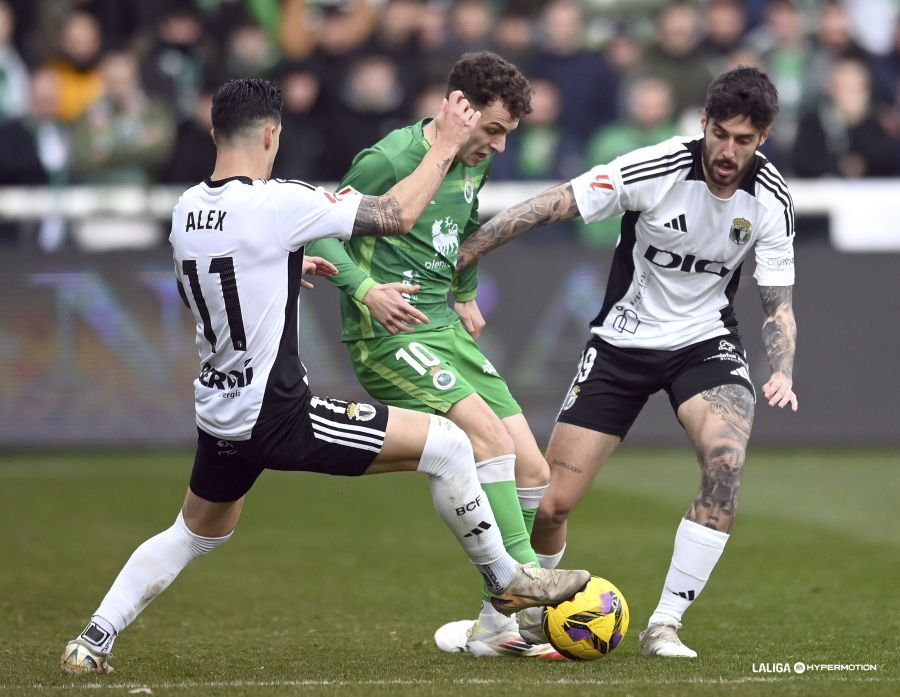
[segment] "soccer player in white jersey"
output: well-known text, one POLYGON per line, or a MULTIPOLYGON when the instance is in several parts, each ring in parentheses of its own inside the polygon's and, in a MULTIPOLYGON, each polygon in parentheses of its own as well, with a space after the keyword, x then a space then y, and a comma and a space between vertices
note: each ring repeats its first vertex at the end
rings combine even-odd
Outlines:
POLYGON ((179 291, 195 319, 200 371, 194 382, 198 444, 188 492, 174 525, 137 547, 82 633, 66 646, 60 666, 70 673, 103 673, 111 670, 108 658, 115 638, 190 563, 229 539, 239 519, 246 494, 264 469, 300 470, 347 476, 415 469, 427 475, 436 509, 487 582, 497 608, 508 615, 523 607, 569 598, 590 579, 588 571, 555 571, 520 565, 505 551, 495 517, 478 482, 472 448, 464 433, 446 418, 373 403, 350 402, 311 395, 298 351, 297 305, 303 272, 328 276, 337 270, 322 258, 304 258, 303 245, 318 238, 406 234, 435 194, 460 146, 467 141, 480 115, 457 90, 448 96, 435 120, 438 136, 416 170, 381 196, 360 196, 351 191, 336 195, 298 181, 268 180, 279 144, 282 100, 279 88, 266 80, 242 79, 226 83, 216 92, 212 107, 213 135, 218 153, 212 177, 184 192, 174 210, 170 237, 179 291))
MULTIPOLYGON (((761 331, 771 373, 761 392, 770 406, 797 410, 797 398, 791 386, 797 331, 792 307, 794 214, 791 198, 782 176, 757 150, 764 142, 778 110, 776 89, 766 75, 753 68, 741 67, 719 76, 710 86, 697 138, 679 137, 626 154, 498 214, 462 245, 458 264, 463 267, 509 239, 539 225, 580 216, 589 222, 624 213, 604 300, 561 409, 547 451, 552 483, 540 506, 531 541, 543 566, 556 566, 565 550, 567 517, 629 429, 651 393, 665 391, 698 456, 702 483, 677 530, 673 555, 660 600, 640 638, 642 654, 672 657, 696 657, 677 635, 683 614, 703 589, 730 536, 756 398, 732 305, 743 263, 753 248, 765 320, 761 331)), ((523 636, 533 636, 533 611, 519 613, 523 636)))

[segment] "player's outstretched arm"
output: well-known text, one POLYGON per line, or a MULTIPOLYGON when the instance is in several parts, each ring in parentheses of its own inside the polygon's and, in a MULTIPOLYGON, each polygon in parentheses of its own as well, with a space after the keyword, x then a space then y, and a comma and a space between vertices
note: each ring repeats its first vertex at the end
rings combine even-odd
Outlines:
POLYGON ((473 109, 459 90, 453 92, 445 99, 435 120, 436 138, 417 168, 406 178, 398 182, 382 196, 362 196, 353 231, 353 236, 366 235, 381 236, 407 234, 421 215, 437 191, 461 146, 466 142, 482 113, 473 109))
POLYGON ((792 388, 792 378, 796 344, 796 324, 792 304, 792 286, 761 286, 760 291, 765 317, 762 329, 762 337, 772 376, 763 387, 763 393, 770 406, 784 407, 789 404, 794 412, 798 410, 798 402, 792 388))
POLYGON ((462 269, 479 259, 490 251, 515 237, 540 225, 573 219, 579 215, 571 182, 559 185, 511 207, 494 216, 477 231, 467 238, 460 247, 456 269, 462 269))

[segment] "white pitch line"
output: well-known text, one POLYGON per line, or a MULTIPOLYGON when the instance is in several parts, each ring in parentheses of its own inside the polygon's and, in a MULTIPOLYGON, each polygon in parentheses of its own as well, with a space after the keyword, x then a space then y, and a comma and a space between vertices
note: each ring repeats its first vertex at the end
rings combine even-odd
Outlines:
MULTIPOLYGON (((460 679, 447 681, 427 680, 362 680, 358 681, 338 680, 214 681, 191 681, 149 684, 145 683, 107 684, 97 682, 65 685, 0 685, 0 690, 26 689, 37 690, 136 690, 141 688, 160 689, 233 688, 330 687, 394 686, 473 685, 516 686, 522 688, 533 687, 575 685, 582 686, 633 686, 651 684, 655 686, 676 685, 735 685, 753 683, 799 682, 808 679, 804 676, 785 675, 781 677, 753 676, 730 678, 686 678, 659 682, 646 679, 584 679, 580 678, 537 681, 533 680, 521 681, 493 679, 460 679)), ((847 682, 891 682, 897 679, 874 676, 829 676, 831 680, 847 682)))

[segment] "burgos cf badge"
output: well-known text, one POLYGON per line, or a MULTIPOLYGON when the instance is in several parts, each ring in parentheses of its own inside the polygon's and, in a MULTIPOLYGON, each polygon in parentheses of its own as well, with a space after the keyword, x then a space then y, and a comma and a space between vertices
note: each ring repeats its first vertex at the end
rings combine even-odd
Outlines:
POLYGON ((465 181, 464 190, 464 198, 467 203, 472 203, 474 196, 474 187, 471 178, 467 176, 465 181))
POLYGON ((455 374, 445 369, 439 369, 438 367, 434 367, 431 372, 432 372, 433 383, 435 387, 440 390, 444 390, 449 389, 454 386, 456 382, 456 378, 455 374))
POLYGON ((562 408, 563 411, 567 410, 573 406, 581 390, 581 387, 576 385, 572 387, 565 399, 562 408))
POLYGON ((738 245, 743 245, 748 241, 752 233, 752 227, 751 222, 743 218, 736 218, 733 219, 729 234, 729 239, 734 243, 738 245))
POLYGON ((365 422, 373 419, 376 413, 376 409, 372 404, 352 402, 347 407, 347 415, 349 419, 365 422))

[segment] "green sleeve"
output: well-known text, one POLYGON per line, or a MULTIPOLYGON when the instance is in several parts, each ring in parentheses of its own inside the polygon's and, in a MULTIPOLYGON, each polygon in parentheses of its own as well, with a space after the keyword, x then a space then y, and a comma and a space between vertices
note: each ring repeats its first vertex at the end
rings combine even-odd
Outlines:
POLYGON ((371 149, 361 151, 355 158, 350 169, 341 181, 339 188, 350 186, 361 193, 369 195, 382 195, 392 188, 401 178, 395 170, 393 162, 382 151, 371 149))
POLYGON ((306 247, 306 254, 323 257, 334 264, 338 269, 338 274, 328 279, 346 294, 361 302, 366 293, 375 283, 374 279, 360 269, 353 260, 342 242, 334 238, 323 238, 313 242, 306 247))

